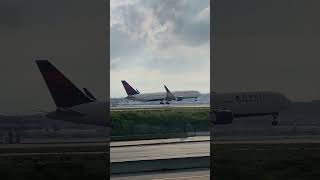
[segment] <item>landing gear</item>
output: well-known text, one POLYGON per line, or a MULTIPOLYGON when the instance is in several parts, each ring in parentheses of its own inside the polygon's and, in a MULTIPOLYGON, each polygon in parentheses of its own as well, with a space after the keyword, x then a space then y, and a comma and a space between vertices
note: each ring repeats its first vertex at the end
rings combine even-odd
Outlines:
POLYGON ((278 124, 278 121, 274 120, 273 119, 272 124, 274 126, 278 124))
POLYGON ((195 98, 195 101, 197 101, 197 98, 195 98))
POLYGON ((161 100, 160 104, 164 104, 163 100, 162 102, 161 100))
POLYGON ((274 126, 278 124, 278 119, 279 113, 275 113, 272 115, 273 117, 272 125, 274 126))
POLYGON ((165 104, 170 104, 170 102, 168 101, 166 101, 165 104))

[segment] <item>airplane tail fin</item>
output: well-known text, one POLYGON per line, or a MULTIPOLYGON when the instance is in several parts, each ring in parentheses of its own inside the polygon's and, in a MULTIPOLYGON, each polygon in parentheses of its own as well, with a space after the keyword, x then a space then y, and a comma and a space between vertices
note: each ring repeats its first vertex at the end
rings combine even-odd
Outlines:
POLYGON ((174 94, 165 86, 167 85, 164 85, 164 86, 166 90, 166 94, 167 92, 165 99, 170 101, 171 100, 175 100, 176 98, 174 94))
POLYGON ((36 63, 41 73, 48 88, 55 103, 57 107, 71 107, 77 105, 79 105, 85 103, 93 102, 93 100, 89 98, 80 90, 67 78, 55 67, 47 60, 36 60, 36 63))
POLYGON ((84 92, 87 96, 88 97, 92 99, 93 100, 97 100, 95 96, 86 88, 83 88, 84 92))
POLYGON ((121 81, 124 87, 127 94, 128 95, 132 95, 139 94, 139 92, 138 92, 132 87, 124 80, 121 81))

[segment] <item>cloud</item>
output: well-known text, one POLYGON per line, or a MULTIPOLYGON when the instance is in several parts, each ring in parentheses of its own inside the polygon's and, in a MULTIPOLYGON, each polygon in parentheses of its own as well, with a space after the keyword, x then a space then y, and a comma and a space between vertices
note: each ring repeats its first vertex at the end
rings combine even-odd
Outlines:
MULTIPOLYGON (((153 73, 151 75, 156 83, 164 77, 191 72, 197 75, 197 71, 203 71, 199 68, 209 64, 209 50, 210 34, 209 29, 210 14, 209 1, 175 0, 161 0, 163 1, 152 0, 120 1, 111 1, 111 75, 115 74, 119 71, 131 72, 133 69, 137 68, 143 71, 160 72, 157 75, 153 73)), ((118 87, 118 83, 114 82, 114 86, 118 87)), ((209 87, 209 80, 206 85, 209 87)), ((207 68, 208 73, 210 68, 207 68)))
POLYGON ((134 67, 130 69, 118 69, 115 71, 111 72, 111 84, 114 86, 110 88, 110 93, 115 97, 122 97, 127 96, 121 84, 120 80, 125 80, 135 88, 137 88, 141 93, 152 92, 159 92, 164 91, 163 85, 167 85, 172 91, 177 90, 197 89, 205 93, 209 92, 210 86, 208 82, 210 82, 210 75, 209 66, 205 67, 202 67, 202 71, 186 71, 183 73, 178 73, 174 75, 165 73, 160 68, 156 69, 148 69, 140 67, 134 67))

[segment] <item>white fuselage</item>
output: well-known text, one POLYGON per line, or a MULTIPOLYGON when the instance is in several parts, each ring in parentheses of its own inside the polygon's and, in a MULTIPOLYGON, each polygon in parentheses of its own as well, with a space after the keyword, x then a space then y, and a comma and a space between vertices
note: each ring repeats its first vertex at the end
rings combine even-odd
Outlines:
MULTIPOLYGON (((147 102, 150 101, 160 101, 165 100, 167 93, 165 92, 160 92, 156 93, 148 93, 132 95, 127 96, 126 99, 137 101, 147 102)), ((198 91, 173 91, 172 94, 177 98, 185 99, 192 98, 196 98, 201 95, 200 94, 198 91)))
POLYGON ((102 126, 109 126, 110 124, 108 116, 109 111, 108 110, 108 104, 107 102, 99 101, 101 102, 98 101, 82 104, 67 108, 60 108, 55 111, 50 113, 47 115, 49 118, 63 120, 79 123, 95 125, 102 126))
POLYGON ((251 92, 244 92, 222 93, 213 93, 211 96, 211 100, 213 104, 214 109, 221 110, 228 110, 232 111, 234 115, 244 116, 270 114, 279 112, 288 108, 291 103, 292 102, 280 93, 269 91, 253 91, 251 92))

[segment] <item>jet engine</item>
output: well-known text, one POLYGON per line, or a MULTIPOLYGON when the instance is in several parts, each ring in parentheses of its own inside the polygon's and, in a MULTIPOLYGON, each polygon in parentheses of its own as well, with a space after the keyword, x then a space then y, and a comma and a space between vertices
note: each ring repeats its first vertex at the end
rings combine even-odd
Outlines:
POLYGON ((182 101, 183 99, 183 97, 181 96, 179 96, 177 97, 176 98, 177 101, 182 101))
POLYGON ((233 115, 232 111, 228 110, 216 110, 214 111, 215 115, 215 119, 214 124, 231 124, 233 120, 233 115))

